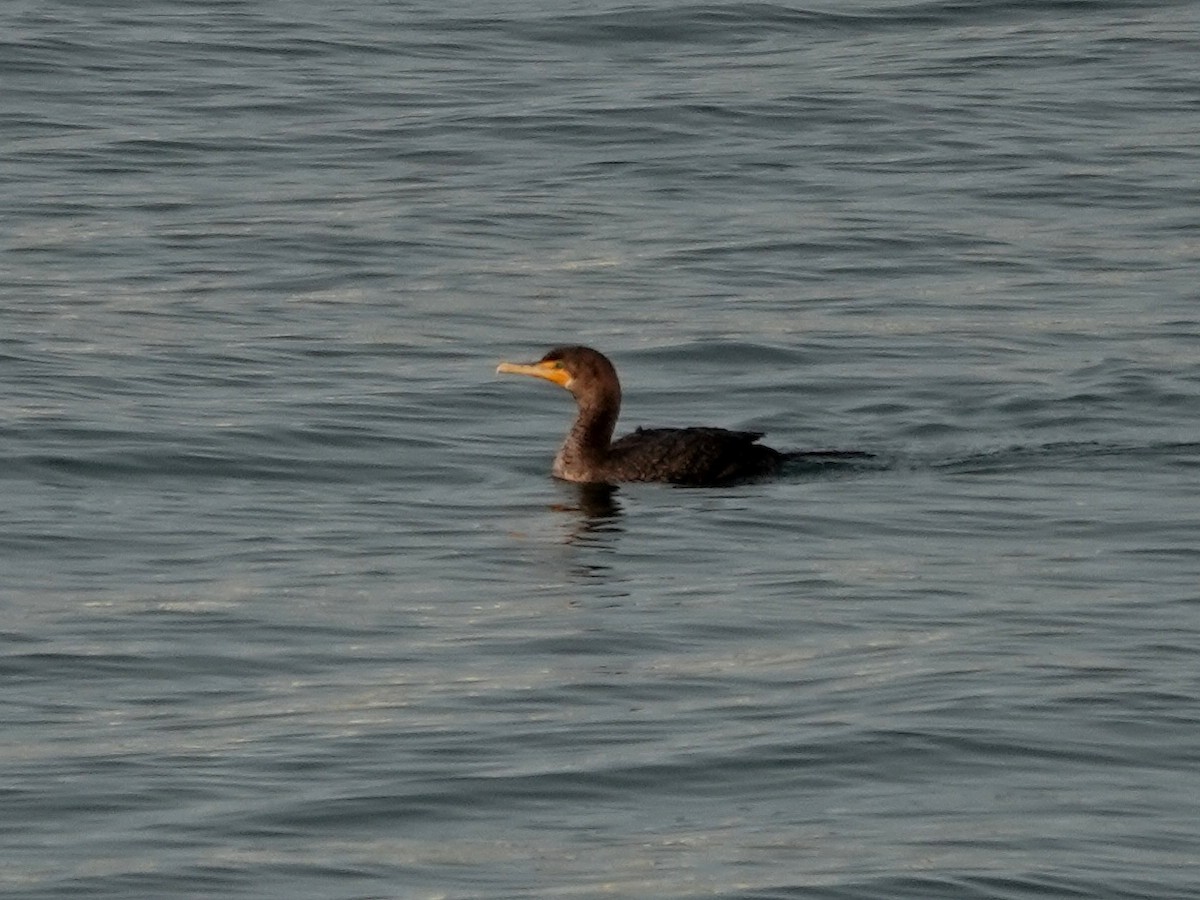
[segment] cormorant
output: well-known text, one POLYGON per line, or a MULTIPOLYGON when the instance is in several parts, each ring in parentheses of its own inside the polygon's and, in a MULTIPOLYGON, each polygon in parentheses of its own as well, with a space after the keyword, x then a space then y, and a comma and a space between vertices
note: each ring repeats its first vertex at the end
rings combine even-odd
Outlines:
POLYGON ((578 414, 554 460, 552 474, 561 479, 578 483, 609 484, 621 482, 666 482, 693 486, 718 485, 764 477, 778 472, 790 455, 758 443, 763 433, 708 427, 638 429, 613 442, 612 438, 621 406, 621 388, 614 366, 602 353, 582 345, 553 348, 540 361, 530 364, 501 363, 496 373, 521 374, 542 378, 571 391, 578 405, 578 414))

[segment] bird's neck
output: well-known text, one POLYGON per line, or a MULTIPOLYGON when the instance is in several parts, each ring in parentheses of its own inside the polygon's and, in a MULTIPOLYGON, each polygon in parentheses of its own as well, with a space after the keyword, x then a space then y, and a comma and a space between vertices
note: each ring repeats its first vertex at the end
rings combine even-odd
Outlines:
POLYGON ((578 414, 559 452, 555 462, 556 470, 567 472, 590 468, 602 462, 607 456, 619 414, 621 398, 619 391, 615 393, 608 392, 594 397, 579 399, 578 404, 578 414))

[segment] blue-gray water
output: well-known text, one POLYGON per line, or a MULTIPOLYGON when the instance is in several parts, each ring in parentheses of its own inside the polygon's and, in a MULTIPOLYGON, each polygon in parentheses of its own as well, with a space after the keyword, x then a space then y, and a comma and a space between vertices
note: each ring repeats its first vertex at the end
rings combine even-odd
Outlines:
POLYGON ((0 613, 0 893, 13 897, 482 898, 1200 898, 1200 6, 1193 2, 857 2, 827 5, 390 2, 8 2, 0 13, 0 613), (568 340, 609 351, 626 381, 625 424, 710 424, 766 430, 773 446, 869 449, 876 463, 709 491, 635 485, 598 499, 549 478, 550 459, 572 411, 569 396, 539 381, 493 376, 500 359, 530 359, 568 340))

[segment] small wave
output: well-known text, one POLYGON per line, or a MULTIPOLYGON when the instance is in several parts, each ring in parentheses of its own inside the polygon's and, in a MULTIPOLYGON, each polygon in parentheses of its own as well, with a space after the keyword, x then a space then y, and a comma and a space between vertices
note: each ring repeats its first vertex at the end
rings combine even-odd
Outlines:
POLYGON ((35 453, 10 456, 0 460, 0 466, 7 478, 28 478, 44 482, 101 481, 158 478, 212 479, 258 481, 286 481, 310 483, 353 483, 384 479, 402 480, 412 476, 411 468, 374 459, 302 458, 280 455, 230 455, 212 452, 137 450, 128 452, 108 452, 76 455, 47 453, 35 453))
POLYGON ((1095 466, 1100 460, 1107 459, 1124 466, 1135 466, 1142 469, 1163 468, 1200 469, 1200 441, 1166 441, 1143 444, 1091 441, 1063 441, 1040 444, 1022 445, 1016 444, 997 449, 972 452, 948 457, 933 457, 900 453, 845 450, 788 451, 786 474, 799 477, 838 475, 850 476, 891 470, 905 472, 932 470, 956 474, 980 475, 1014 471, 1045 469, 1069 469, 1095 466))
MULTIPOLYGON (((1088 0, 1050 0, 1043 2, 1016 0, 1000 4, 983 4, 950 0, 894 7, 874 6, 852 13, 800 8, 770 3, 734 4, 697 4, 664 8, 638 7, 578 15, 561 15, 535 20, 500 22, 493 20, 475 23, 478 28, 501 26, 514 39, 586 46, 638 43, 745 43, 767 37, 792 34, 875 32, 879 29, 963 25, 1033 14, 1060 16, 1075 12, 1093 14, 1098 4, 1088 0)), ((1113 1, 1100 5, 1109 8, 1131 5, 1113 1)))
POLYGON ((856 474, 890 468, 892 463, 886 458, 867 451, 849 450, 806 450, 786 452, 786 473, 795 476, 804 476, 838 474, 856 474))
POLYGON ((820 30, 856 22, 860 17, 834 13, 795 9, 781 5, 761 4, 699 5, 665 8, 644 7, 592 14, 557 16, 537 21, 511 23, 506 30, 519 39, 562 44, 595 46, 611 43, 706 43, 715 39, 722 43, 754 41, 763 35, 820 30))
POLYGON ((1190 468, 1200 466, 1200 441, 1159 442, 1144 444, 1090 441, 1063 441, 1034 445, 1013 445, 996 450, 976 452, 963 456, 932 462, 930 468, 967 474, 979 474, 1035 468, 1070 468, 1094 465, 1098 459, 1109 458, 1145 465, 1152 462, 1162 465, 1176 465, 1190 468))

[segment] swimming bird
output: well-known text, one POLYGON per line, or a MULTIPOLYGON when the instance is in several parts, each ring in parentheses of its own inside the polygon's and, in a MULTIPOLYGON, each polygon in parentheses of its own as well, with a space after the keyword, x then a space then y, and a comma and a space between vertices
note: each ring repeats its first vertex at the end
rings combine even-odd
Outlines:
POLYGON ((623 482, 666 482, 683 485, 710 486, 756 479, 778 472, 790 455, 758 443, 763 433, 711 427, 666 428, 642 428, 612 441, 622 399, 620 382, 612 362, 599 351, 583 346, 563 346, 551 350, 535 363, 500 363, 497 374, 521 374, 545 379, 568 390, 576 399, 578 414, 554 460, 552 473, 561 480, 589 484, 611 484, 623 482))

